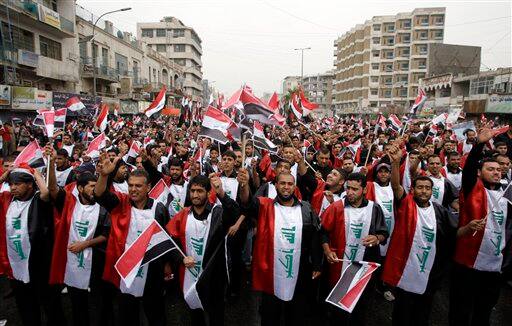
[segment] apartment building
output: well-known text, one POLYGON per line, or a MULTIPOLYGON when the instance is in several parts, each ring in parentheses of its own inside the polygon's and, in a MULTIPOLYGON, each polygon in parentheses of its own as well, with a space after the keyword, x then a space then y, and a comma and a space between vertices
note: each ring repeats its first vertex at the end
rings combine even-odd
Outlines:
POLYGON ((416 97, 420 79, 427 75, 427 60, 429 52, 429 44, 442 43, 444 36, 445 8, 419 8, 407 13, 399 13, 393 16, 376 16, 362 24, 356 26, 340 37, 334 42, 335 69, 334 74, 333 104, 336 110, 348 112, 365 112, 388 106, 408 106, 416 97))
POLYGON ((313 102, 319 104, 319 110, 314 113, 325 116, 328 115, 332 115, 331 113, 333 82, 334 73, 332 71, 328 71, 321 74, 304 76, 302 79, 302 86, 305 94, 308 99, 313 102))
POLYGON ((201 40, 193 28, 187 26, 177 18, 173 17, 165 17, 159 22, 155 22, 137 23, 137 37, 151 46, 156 51, 170 59, 182 67, 184 74, 183 86, 186 94, 192 96, 193 100, 200 100, 203 94, 202 77, 202 60, 201 62, 202 51, 201 40))

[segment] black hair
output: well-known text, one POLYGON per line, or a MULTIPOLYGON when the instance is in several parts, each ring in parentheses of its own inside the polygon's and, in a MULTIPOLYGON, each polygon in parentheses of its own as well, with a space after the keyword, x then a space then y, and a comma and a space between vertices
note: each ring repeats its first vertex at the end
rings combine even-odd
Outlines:
POLYGON ((499 162, 495 159, 497 158, 491 157, 486 157, 481 160, 480 160, 478 165, 478 169, 481 170, 484 164, 487 163, 495 163, 499 164, 499 162))
POLYGON ((169 167, 173 166, 182 168, 183 170, 184 165, 182 160, 176 157, 172 157, 174 158, 169 159, 168 164, 169 167))
POLYGON ((323 146, 318 150, 318 154, 330 154, 330 152, 329 148, 325 147, 327 146, 323 146))
POLYGON ((295 180, 295 177, 289 172, 283 172, 279 173, 279 174, 275 176, 275 182, 277 183, 279 180, 281 176, 287 175, 292 176, 295 180))
POLYGON ((219 152, 219 149, 217 147, 213 147, 211 148, 210 149, 210 153, 213 151, 219 152))
POLYGON ((428 181, 431 185, 432 188, 433 186, 433 181, 429 178, 431 177, 425 176, 418 176, 412 180, 412 187, 414 188, 416 185, 418 181, 428 181))
POLYGON ((410 137, 408 143, 411 144, 420 144, 421 142, 419 138, 415 137, 410 137))
POLYGON ((336 168, 332 169, 335 170, 339 173, 340 173, 343 180, 346 180, 348 175, 348 174, 344 169, 340 168, 336 168))
POLYGON ((454 156, 460 156, 462 155, 458 152, 456 151, 452 151, 448 153, 447 154, 447 158, 449 159, 454 156))
POLYGON ((119 149, 118 151, 117 147, 111 147, 108 151, 107 149, 107 153, 115 153, 116 155, 119 154, 119 149))
POLYGON ((468 132, 472 131, 476 133, 477 132, 472 129, 469 128, 464 130, 463 135, 467 136, 468 132))
POLYGON ((149 184, 150 184, 150 179, 149 175, 145 170, 139 169, 135 169, 129 174, 129 178, 132 177, 143 177, 146 179, 146 183, 149 184))
POLYGON ((346 181, 346 182, 351 181, 356 181, 360 183, 363 188, 365 188, 367 184, 367 181, 366 176, 360 173, 351 173, 347 176, 346 181))
POLYGON ((193 184, 201 187, 205 189, 207 191, 205 192, 210 192, 211 188, 211 186, 210 181, 208 177, 204 175, 197 175, 190 179, 188 186, 188 190, 187 192, 188 194, 190 190, 193 184))
POLYGON ((67 158, 69 157, 69 154, 67 150, 63 148, 59 149, 57 149, 56 154, 60 156, 63 156, 67 158))
POLYGON ((97 181, 97 177, 95 175, 88 171, 81 173, 77 176, 76 182, 77 186, 82 186, 82 187, 86 186, 89 182, 93 182, 97 181))
POLYGON ((437 154, 432 154, 428 156, 427 159, 427 163, 429 162, 431 158, 439 158, 441 162, 442 163, 443 163, 439 155, 437 154))
POLYGON ((223 153, 222 152, 222 157, 226 156, 230 157, 234 160, 238 159, 237 158, 237 157, 234 151, 230 150, 228 150, 223 153))
POLYGON ((279 158, 276 163, 276 167, 283 163, 285 163, 291 166, 292 164, 287 160, 280 158, 279 158))
POLYGON ((507 144, 503 141, 499 141, 494 143, 494 147, 496 148, 500 146, 507 146, 507 144))

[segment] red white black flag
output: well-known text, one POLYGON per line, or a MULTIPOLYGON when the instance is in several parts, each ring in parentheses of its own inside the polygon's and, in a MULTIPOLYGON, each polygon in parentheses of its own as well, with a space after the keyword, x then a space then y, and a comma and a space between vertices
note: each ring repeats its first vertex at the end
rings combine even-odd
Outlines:
MULTIPOLYGON (((53 112, 55 112, 54 119, 54 128, 57 129, 64 129, 66 119, 67 109, 68 108, 61 108, 63 109, 58 109, 53 112)), ((47 111, 51 111, 48 109, 39 109, 41 110, 37 110, 38 114, 34 120, 33 125, 37 126, 44 127, 44 121, 42 113, 47 111)))
POLYGON ((307 116, 311 114, 313 110, 318 109, 319 107, 319 105, 315 103, 310 102, 305 96, 304 91, 303 93, 302 87, 299 91, 300 102, 301 104, 303 115, 303 116, 307 116))
POLYGON ((106 145, 106 137, 104 133, 101 133, 90 142, 88 147, 85 153, 88 156, 92 158, 98 158, 100 154, 100 150, 104 148, 106 145))
POLYGON ((124 252, 115 264, 115 268, 125 283, 127 287, 130 287, 134 280, 140 268, 170 251, 176 249, 181 251, 172 239, 156 220, 153 220, 143 232, 139 236, 124 252))
POLYGON ((343 271, 339 280, 327 298, 326 301, 350 313, 352 312, 362 294, 370 280, 372 273, 381 265, 376 263, 359 261, 360 262, 343 260, 344 264, 348 265, 343 271))
POLYGON ((68 109, 71 111, 79 111, 85 108, 85 106, 78 97, 74 96, 76 97, 70 97, 72 98, 68 99, 65 105, 67 109, 68 109))
POLYGON ((127 164, 132 166, 135 167, 136 165, 136 159, 138 156, 140 152, 141 148, 141 143, 137 141, 134 141, 131 145, 129 150, 127 154, 126 161, 127 164))
POLYGON ((107 105, 103 103, 101 106, 101 110, 99 114, 95 123, 95 127, 97 127, 100 132, 104 132, 108 124, 108 117, 109 109, 108 105, 107 105))
POLYGON ((238 137, 237 133, 238 127, 226 114, 219 110, 211 106, 209 106, 204 114, 202 123, 202 127, 199 135, 213 139, 218 141, 224 144, 233 139, 238 137))
POLYGON ((48 138, 53 138, 54 134, 54 127, 55 111, 51 110, 43 112, 42 111, 42 115, 46 132, 48 138))
POLYGON ((159 112, 160 111, 164 108, 165 102, 165 97, 166 89, 165 85, 164 85, 158 94, 155 99, 151 104, 145 111, 146 116, 149 117, 155 113, 159 112))
POLYGON ((36 141, 30 142, 16 158, 14 162, 14 166, 19 166, 24 163, 28 165, 33 168, 45 167, 45 160, 41 149, 36 141))
POLYGON ((253 138, 253 143, 254 147, 269 151, 273 153, 277 153, 277 146, 274 144, 268 139, 266 137, 263 130, 263 126, 257 121, 254 121, 253 138))

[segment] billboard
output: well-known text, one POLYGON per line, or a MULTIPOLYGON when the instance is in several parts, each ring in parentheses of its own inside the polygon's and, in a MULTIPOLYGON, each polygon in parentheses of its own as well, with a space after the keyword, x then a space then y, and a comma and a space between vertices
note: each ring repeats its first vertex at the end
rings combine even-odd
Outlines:
POLYGON ((12 109, 23 110, 37 110, 52 107, 52 92, 50 91, 39 90, 36 88, 30 87, 26 87, 12 86, 12 109))
POLYGON ((489 96, 486 109, 486 112, 491 113, 499 113, 512 114, 512 95, 502 95, 494 94, 489 96))

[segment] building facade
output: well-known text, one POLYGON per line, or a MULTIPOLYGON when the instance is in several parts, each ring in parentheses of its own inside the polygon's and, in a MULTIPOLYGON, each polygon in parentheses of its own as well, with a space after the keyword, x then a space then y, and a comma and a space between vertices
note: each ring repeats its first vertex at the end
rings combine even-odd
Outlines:
POLYGON ((465 75, 460 74, 456 75, 449 73, 425 78, 421 80, 420 87, 425 90, 427 97, 424 107, 429 108, 433 108, 435 112, 442 112, 446 111, 450 108, 463 108, 464 112, 475 115, 486 114, 507 114, 512 115, 512 68, 508 67, 494 70, 479 72, 475 74, 465 75))
POLYGON ((323 116, 332 115, 332 109, 331 111, 332 101, 333 79, 334 75, 332 71, 329 71, 321 74, 304 76, 302 80, 302 86, 305 94, 308 99, 313 102, 319 105, 318 113, 315 109, 315 113, 323 116))
POLYGON ((444 34, 445 8, 420 8, 407 13, 402 13, 392 16, 376 16, 362 24, 356 26, 334 41, 335 68, 333 96, 335 109, 340 112, 370 112, 386 106, 408 106, 416 98, 420 79, 427 75, 427 60, 429 53, 429 44, 443 42, 444 34))
POLYGON ((170 59, 182 67, 184 74, 183 86, 186 94, 192 96, 193 100, 199 100, 203 97, 202 72, 202 60, 201 62, 202 51, 201 40, 193 28, 186 26, 178 19, 174 17, 165 17, 159 22, 137 23, 137 37, 148 44, 156 51, 170 59))

